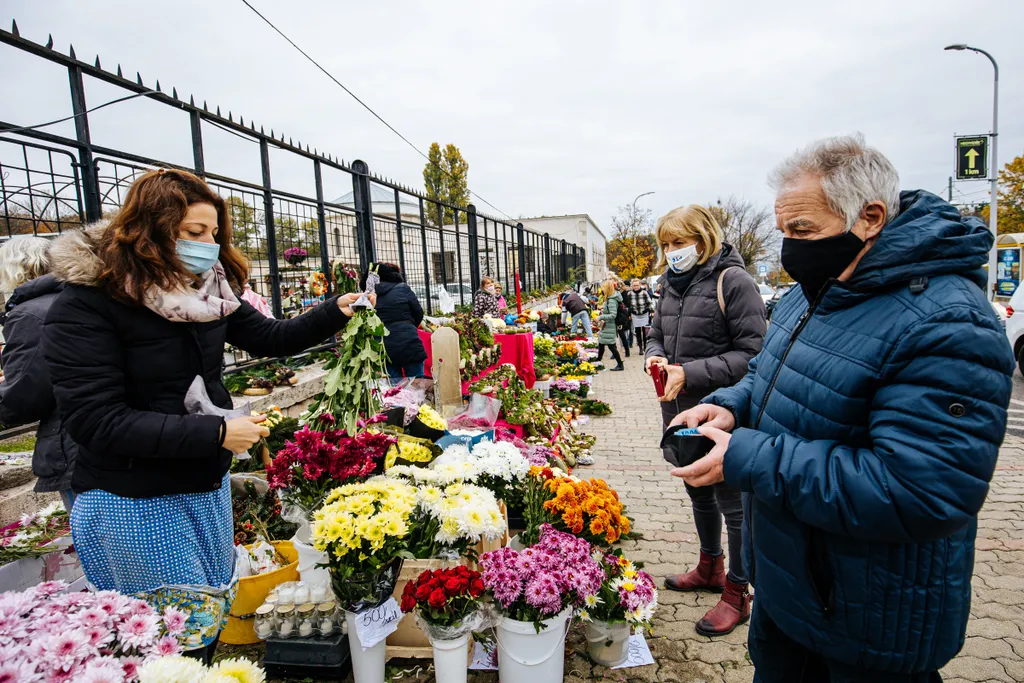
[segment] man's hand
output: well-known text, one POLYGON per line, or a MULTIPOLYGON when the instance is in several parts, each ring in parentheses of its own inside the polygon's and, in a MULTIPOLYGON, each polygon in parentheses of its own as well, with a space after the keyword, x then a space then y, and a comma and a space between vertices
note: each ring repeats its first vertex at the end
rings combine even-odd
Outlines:
POLYGON ((718 430, 730 432, 735 428, 735 416, 727 409, 713 404, 701 404, 679 414, 671 421, 670 426, 684 425, 689 428, 694 428, 705 424, 718 430))
POLYGON ((731 439, 731 434, 706 424, 698 428, 699 432, 704 436, 713 440, 716 444, 707 455, 686 467, 676 468, 671 471, 672 476, 683 478, 686 483, 693 487, 709 486, 724 481, 724 474, 723 470, 724 456, 731 439))
POLYGON ((665 365, 664 368, 666 372, 666 379, 664 391, 664 395, 658 398, 660 402, 669 402, 674 400, 683 388, 685 384, 685 372, 681 366, 671 365, 665 365))
MULTIPOLYGON (((352 317, 354 313, 351 306, 361 295, 361 293, 349 293, 338 298, 337 303, 342 312, 348 317, 352 317)), ((371 293, 368 297, 371 303, 376 306, 377 297, 375 293, 371 293)))
POLYGON ((647 358, 645 362, 645 372, 649 375, 651 375, 651 366, 656 365, 667 366, 668 364, 667 359, 657 356, 652 356, 647 358))

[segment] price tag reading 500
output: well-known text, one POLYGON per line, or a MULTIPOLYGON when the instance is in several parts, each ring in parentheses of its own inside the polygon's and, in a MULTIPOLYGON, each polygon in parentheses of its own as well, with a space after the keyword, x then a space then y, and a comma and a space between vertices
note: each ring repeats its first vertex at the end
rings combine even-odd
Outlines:
POLYGON ((396 600, 392 598, 378 607, 361 612, 356 615, 355 621, 357 636, 364 651, 381 642, 397 629, 403 615, 396 600))

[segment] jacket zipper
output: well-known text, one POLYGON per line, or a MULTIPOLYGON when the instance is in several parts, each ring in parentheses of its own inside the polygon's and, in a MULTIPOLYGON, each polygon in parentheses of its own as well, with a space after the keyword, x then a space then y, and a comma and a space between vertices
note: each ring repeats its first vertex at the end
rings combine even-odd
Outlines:
MULTIPOLYGON (((757 430, 764 414, 771 394, 787 358, 798 337, 806 326, 821 301, 828 290, 836 280, 833 278, 828 281, 805 312, 800 317, 791 333, 790 338, 763 399, 757 418, 752 427, 757 430)), ((755 528, 753 511, 754 507, 752 500, 748 514, 751 545, 751 560, 752 566, 749 572, 749 578, 752 583, 756 573, 756 561, 755 528)))

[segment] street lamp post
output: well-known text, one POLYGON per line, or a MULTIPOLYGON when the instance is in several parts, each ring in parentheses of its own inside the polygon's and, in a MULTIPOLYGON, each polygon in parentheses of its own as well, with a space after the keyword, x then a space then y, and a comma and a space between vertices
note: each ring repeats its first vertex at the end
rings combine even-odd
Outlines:
POLYGON ((656 193, 653 191, 649 191, 639 195, 633 200, 632 205, 632 216, 635 221, 636 211, 636 203, 638 199, 656 193))
POLYGON ((991 299, 995 299, 996 267, 996 259, 997 255, 996 242, 998 235, 997 223, 998 201, 998 166, 997 159, 998 123, 998 98, 999 70, 997 62, 988 51, 963 44, 952 44, 943 49, 959 51, 967 50, 982 54, 988 58, 994 67, 993 112, 993 120, 991 136, 990 181, 991 186, 990 209, 990 229, 993 235, 993 244, 989 255, 988 280, 989 295, 991 299))

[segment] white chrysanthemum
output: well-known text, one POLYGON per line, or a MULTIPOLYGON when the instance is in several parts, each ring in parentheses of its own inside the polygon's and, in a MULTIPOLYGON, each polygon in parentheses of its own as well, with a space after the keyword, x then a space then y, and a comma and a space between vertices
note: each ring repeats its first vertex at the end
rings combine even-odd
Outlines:
POLYGON ((482 474, 506 481, 520 481, 528 475, 530 464, 514 444, 507 442, 500 442, 482 441, 473 448, 472 453, 482 474))
POLYGON ((206 673, 206 667, 198 660, 181 656, 173 656, 151 659, 142 665, 138 671, 140 683, 194 683, 198 681, 202 681, 206 673))

